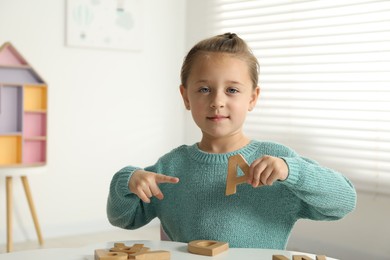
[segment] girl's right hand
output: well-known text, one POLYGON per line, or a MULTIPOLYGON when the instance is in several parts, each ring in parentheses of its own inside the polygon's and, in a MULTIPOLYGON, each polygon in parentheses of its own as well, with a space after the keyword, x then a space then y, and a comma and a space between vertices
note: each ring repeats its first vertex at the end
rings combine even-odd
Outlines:
POLYGON ((165 197, 157 185, 160 183, 170 183, 174 184, 179 182, 178 178, 152 172, 140 170, 136 170, 133 174, 130 179, 128 186, 130 191, 138 196, 142 201, 146 203, 150 203, 150 199, 153 195, 160 200, 161 200, 165 197))

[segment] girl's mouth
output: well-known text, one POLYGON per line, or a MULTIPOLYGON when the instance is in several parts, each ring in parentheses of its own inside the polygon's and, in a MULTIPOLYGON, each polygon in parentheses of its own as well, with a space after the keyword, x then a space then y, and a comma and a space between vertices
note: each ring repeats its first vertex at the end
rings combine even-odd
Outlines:
POLYGON ((219 121, 230 118, 227 116, 218 115, 214 115, 214 116, 207 117, 208 120, 215 121, 219 121))

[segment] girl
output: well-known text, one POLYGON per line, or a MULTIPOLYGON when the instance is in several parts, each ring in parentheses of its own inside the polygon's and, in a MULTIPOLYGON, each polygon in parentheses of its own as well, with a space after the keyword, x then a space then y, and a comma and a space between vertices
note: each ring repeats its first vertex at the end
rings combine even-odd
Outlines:
POLYGON ((243 126, 247 112, 254 108, 259 97, 258 76, 259 66, 257 60, 244 41, 235 34, 227 33, 201 41, 192 48, 186 56, 182 67, 180 92, 186 108, 191 111, 193 119, 202 132, 202 139, 197 143, 189 146, 183 145, 164 155, 153 165, 142 169, 138 167, 127 166, 114 175, 111 184, 107 207, 108 219, 113 225, 128 229, 135 229, 143 226, 156 217, 160 219, 163 229, 172 241, 187 242, 199 239, 225 241, 232 247, 245 247, 285 249, 289 235, 295 222, 301 218, 317 220, 338 220, 355 208, 356 193, 352 184, 339 173, 321 166, 315 162, 301 157, 290 148, 277 143, 252 140, 243 133, 243 126), (237 187, 237 194, 225 196, 228 158, 240 153, 250 165, 247 183, 237 187))

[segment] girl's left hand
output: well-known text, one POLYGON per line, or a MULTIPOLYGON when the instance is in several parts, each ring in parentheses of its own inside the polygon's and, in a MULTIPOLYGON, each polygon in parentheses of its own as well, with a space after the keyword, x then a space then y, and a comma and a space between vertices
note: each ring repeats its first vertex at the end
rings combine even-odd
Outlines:
POLYGON ((288 178, 288 166, 284 160, 276 157, 270 156, 264 156, 254 161, 250 166, 248 180, 246 182, 254 187, 265 185, 272 185, 275 181, 280 180, 282 181, 288 178))

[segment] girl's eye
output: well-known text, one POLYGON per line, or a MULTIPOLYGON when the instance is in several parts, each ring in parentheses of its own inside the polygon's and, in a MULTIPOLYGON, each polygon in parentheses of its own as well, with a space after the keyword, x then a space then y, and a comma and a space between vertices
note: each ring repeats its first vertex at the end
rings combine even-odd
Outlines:
POLYGON ((210 92, 210 89, 207 87, 201 87, 199 90, 200 93, 206 93, 210 92))
POLYGON ((230 94, 234 94, 239 92, 237 89, 233 88, 229 88, 225 91, 230 94))

